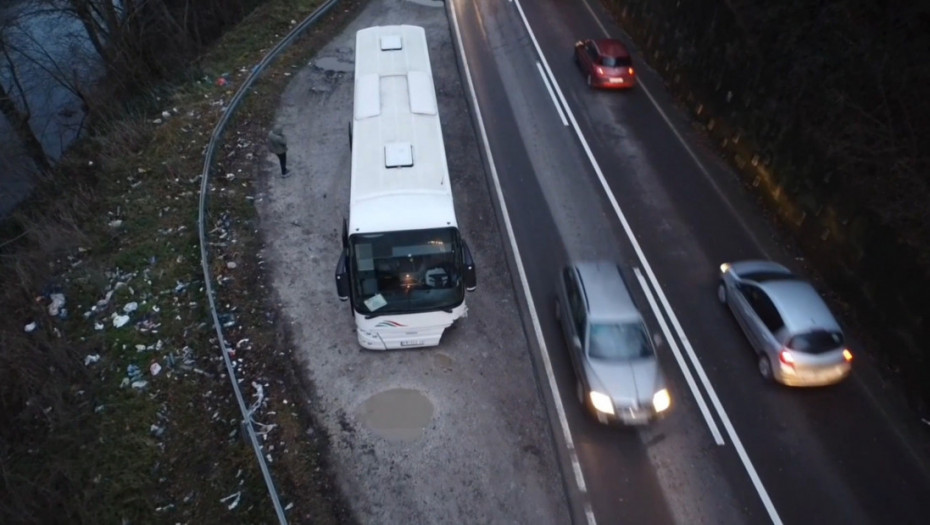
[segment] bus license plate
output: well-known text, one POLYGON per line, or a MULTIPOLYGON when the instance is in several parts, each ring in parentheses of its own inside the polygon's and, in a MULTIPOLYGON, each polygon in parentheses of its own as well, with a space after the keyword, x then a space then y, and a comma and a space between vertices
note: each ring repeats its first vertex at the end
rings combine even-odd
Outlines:
POLYGON ((399 344, 403 347, 422 346, 424 341, 416 339, 412 339, 414 340, 402 340, 399 344))

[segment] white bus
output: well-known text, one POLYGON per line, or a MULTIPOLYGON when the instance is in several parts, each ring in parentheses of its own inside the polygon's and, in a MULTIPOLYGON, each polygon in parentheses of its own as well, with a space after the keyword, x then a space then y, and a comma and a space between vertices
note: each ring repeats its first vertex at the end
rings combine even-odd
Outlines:
POLYGON ((339 299, 350 300, 357 327, 358 339, 362 347, 375 350, 432 346, 438 344, 444 331, 467 313, 465 292, 476 288, 476 276, 472 256, 458 229, 424 28, 408 25, 370 27, 356 32, 354 107, 350 130, 351 162, 351 187, 349 220, 343 227, 343 249, 334 275, 339 299))

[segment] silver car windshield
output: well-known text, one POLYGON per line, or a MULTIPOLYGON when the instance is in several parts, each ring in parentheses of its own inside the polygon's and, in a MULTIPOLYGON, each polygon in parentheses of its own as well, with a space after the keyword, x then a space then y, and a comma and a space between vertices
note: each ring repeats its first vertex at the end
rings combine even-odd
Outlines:
POLYGON ((807 333, 795 335, 789 342, 787 346, 792 349, 798 351, 811 354, 819 354, 839 349, 844 343, 843 333, 835 331, 816 330, 807 333))
POLYGON ((641 323, 598 323, 590 325, 589 357, 596 359, 615 361, 632 360, 651 356, 652 352, 647 335, 641 323))

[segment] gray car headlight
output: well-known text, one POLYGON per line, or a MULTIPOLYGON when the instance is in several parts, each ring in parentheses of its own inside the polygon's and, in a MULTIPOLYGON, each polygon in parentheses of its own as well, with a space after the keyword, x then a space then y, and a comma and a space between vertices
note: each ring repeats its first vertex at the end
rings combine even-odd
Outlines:
POLYGON ((599 412, 609 415, 614 415, 614 408, 612 400, 608 395, 595 391, 590 391, 589 397, 594 408, 599 412))
POLYGON ((671 401, 670 395, 667 389, 663 388, 655 393, 653 396, 653 405, 656 412, 658 413, 662 412, 666 410, 670 407, 671 401))

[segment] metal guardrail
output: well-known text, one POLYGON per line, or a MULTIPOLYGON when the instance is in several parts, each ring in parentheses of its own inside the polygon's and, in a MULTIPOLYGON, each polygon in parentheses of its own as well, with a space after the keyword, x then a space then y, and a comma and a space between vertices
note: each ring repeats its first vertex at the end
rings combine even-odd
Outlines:
POLYGON ((198 215, 198 229, 203 275, 210 313, 233 390, 243 418, 243 425, 246 429, 279 521, 283 525, 288 522, 255 430, 252 412, 246 404, 239 386, 233 364, 229 354, 229 349, 217 311, 212 276, 208 263, 209 259, 206 223, 207 214, 206 210, 209 192, 210 168, 213 162, 217 146, 230 119, 252 86, 271 62, 298 37, 337 4, 340 0, 328 0, 297 25, 256 64, 232 98, 214 129, 207 146, 203 166, 198 215))

